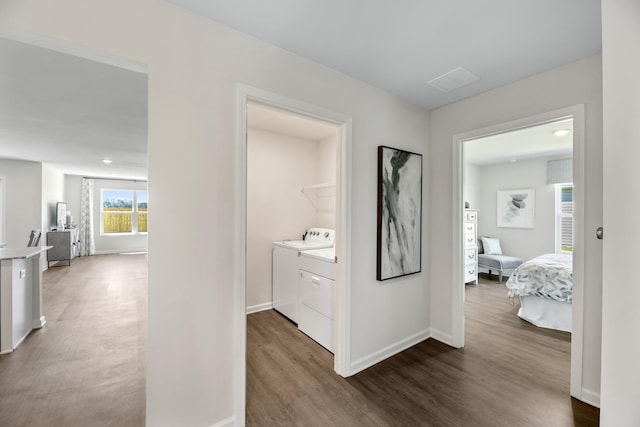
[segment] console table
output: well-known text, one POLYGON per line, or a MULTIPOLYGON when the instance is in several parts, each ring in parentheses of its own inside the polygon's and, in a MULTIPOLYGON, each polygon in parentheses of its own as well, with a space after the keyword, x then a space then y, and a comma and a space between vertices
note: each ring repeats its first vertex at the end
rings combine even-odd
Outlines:
POLYGON ((79 247, 80 243, 79 238, 79 230, 76 228, 72 228, 68 229, 55 231, 49 231, 47 234, 47 245, 52 246, 52 249, 48 251, 47 256, 48 265, 54 261, 67 261, 69 266, 71 265, 71 260, 75 257, 79 255, 79 247))

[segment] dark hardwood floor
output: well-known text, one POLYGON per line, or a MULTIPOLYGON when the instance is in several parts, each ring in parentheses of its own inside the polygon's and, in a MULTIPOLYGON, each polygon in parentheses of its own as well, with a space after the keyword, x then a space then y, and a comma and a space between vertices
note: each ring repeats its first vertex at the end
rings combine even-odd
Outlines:
POLYGON ((598 426, 599 410, 569 397, 570 353, 570 334, 536 327, 518 318, 517 309, 507 298, 504 284, 498 284, 497 279, 484 276, 478 286, 466 285, 466 345, 464 349, 457 350, 430 339, 349 378, 342 378, 333 373, 333 356, 299 331, 293 324, 272 310, 248 315, 247 360, 247 425, 252 426, 572 426, 598 426))
MULTIPOLYGON (((516 317, 517 310, 506 297, 504 285, 484 278, 478 287, 466 285, 466 348, 457 350, 430 339, 345 380, 333 372, 333 356, 299 331, 293 324, 272 310, 249 315, 247 335, 247 425, 252 426, 592 426, 598 425, 598 410, 568 397, 570 334, 538 328, 516 317)), ((75 259, 70 267, 53 267, 44 273, 44 312, 48 322, 43 329, 33 332, 13 353, 0 356, 0 427, 144 426, 147 301, 147 267, 144 255, 103 255, 75 259)))
POLYGON ((145 392, 147 308, 147 265, 144 255, 101 255, 73 259, 71 266, 50 267, 43 275, 43 308, 47 323, 42 329, 32 332, 13 353, 0 356, 0 427, 58 427, 145 426, 145 392))

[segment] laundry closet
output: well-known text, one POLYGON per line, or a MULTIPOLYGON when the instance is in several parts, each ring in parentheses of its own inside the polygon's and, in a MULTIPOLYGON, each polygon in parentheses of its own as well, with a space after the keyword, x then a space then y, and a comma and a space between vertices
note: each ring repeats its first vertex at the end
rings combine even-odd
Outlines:
POLYGON ((250 102, 247 109, 247 248, 246 295, 247 313, 274 308, 282 315, 298 325, 299 329, 327 349, 333 351, 333 331, 335 255, 334 249, 336 217, 336 177, 338 129, 336 125, 260 104, 250 102))

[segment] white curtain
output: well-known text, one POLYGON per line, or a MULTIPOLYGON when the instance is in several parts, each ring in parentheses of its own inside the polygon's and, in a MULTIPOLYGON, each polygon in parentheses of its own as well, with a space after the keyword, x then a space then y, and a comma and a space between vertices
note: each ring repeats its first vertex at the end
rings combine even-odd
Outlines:
POLYGON ((80 218, 80 255, 83 256, 93 255, 95 253, 94 230, 93 212, 94 190, 94 180, 92 179, 83 178, 82 181, 80 218))

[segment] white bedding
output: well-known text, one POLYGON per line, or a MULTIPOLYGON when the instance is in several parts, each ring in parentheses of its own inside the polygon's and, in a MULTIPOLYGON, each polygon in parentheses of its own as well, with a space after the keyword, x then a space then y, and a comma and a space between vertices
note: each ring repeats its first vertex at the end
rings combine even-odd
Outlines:
POLYGON ((573 281, 572 256, 564 254, 546 254, 534 258, 524 263, 517 268, 506 283, 510 297, 519 297, 531 295, 567 303, 572 303, 572 287, 573 281))
POLYGON ((564 302, 532 296, 520 296, 520 308, 517 314, 521 318, 539 327, 548 328, 568 332, 572 332, 572 304, 564 302))

